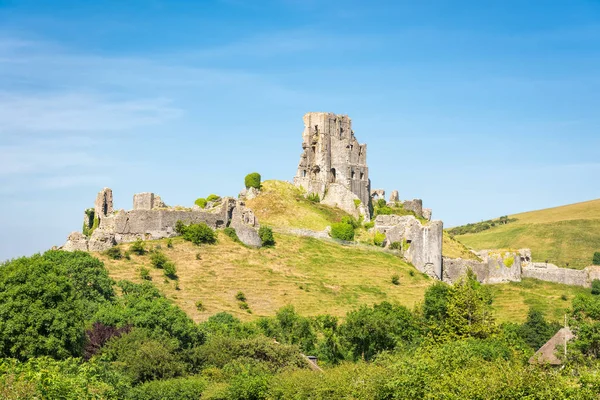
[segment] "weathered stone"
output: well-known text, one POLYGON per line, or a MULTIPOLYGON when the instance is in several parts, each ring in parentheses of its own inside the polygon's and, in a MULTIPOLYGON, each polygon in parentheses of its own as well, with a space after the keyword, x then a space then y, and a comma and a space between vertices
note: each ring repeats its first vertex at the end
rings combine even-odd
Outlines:
MULTIPOLYGON (((339 203, 347 206, 347 211, 351 209, 347 204, 348 197, 341 189, 336 189, 336 194, 329 194, 332 184, 337 184, 354 194, 364 206, 363 213, 366 209, 366 219, 369 220, 370 190, 370 184, 366 159, 366 145, 358 143, 352 130, 350 117, 322 112, 313 112, 304 115, 303 150, 294 181, 295 186, 304 188, 309 194, 316 193, 322 199, 329 197, 329 204, 339 203), (334 198, 340 193, 343 198, 334 198)), ((355 215, 357 206, 353 205, 355 215)))
POLYGON ((423 208, 422 210, 422 214, 423 218, 429 221, 432 219, 432 209, 427 208, 423 208))
POLYGON ((88 251, 98 252, 107 250, 117 244, 114 233, 106 231, 102 229, 96 229, 92 234, 89 240, 88 245, 88 251))
POLYGON ((518 282, 521 281, 522 271, 520 254, 513 252, 496 252, 489 250, 485 250, 477 253, 481 261, 474 260, 443 258, 443 276, 442 280, 449 283, 453 283, 462 277, 470 270, 476 275, 478 281, 486 284, 490 284, 514 281, 518 282))
POLYGON ((255 198, 260 194, 260 190, 253 187, 249 187, 251 188, 248 188, 245 196, 246 200, 251 200, 255 198))
POLYGON ((154 198, 153 209, 156 208, 167 208, 168 206, 164 203, 159 195, 155 195, 154 198))
POLYGON ((257 226, 257 222, 256 218, 251 210, 246 208, 244 201, 238 201, 232 213, 230 226, 235 229, 237 235, 241 242, 252 247, 262 247, 262 242, 255 227, 257 226))
POLYGON ((142 193, 134 194, 133 201, 133 210, 152 210, 154 207, 154 203, 155 197, 154 193, 144 192, 146 193, 142 193))
POLYGON ((382 199, 385 200, 385 190, 381 189, 374 189, 372 190, 371 191, 371 198, 373 201, 377 201, 382 199))
POLYGON ((390 196, 389 201, 391 203, 396 203, 400 201, 399 197, 399 193, 397 190, 393 190, 390 196))
POLYGON ((412 200, 407 200, 403 202, 403 207, 405 210, 412 211, 419 217, 423 217, 423 211, 422 200, 420 199, 414 199, 412 200))
POLYGON ((104 217, 111 215, 113 212, 113 196, 112 189, 108 188, 103 188, 98 194, 95 201, 94 208, 95 216, 99 218, 100 220, 104 217))
POLYGON ((327 205, 340 208, 356 218, 369 212, 365 208, 360 206, 363 205, 360 199, 352 192, 342 185, 337 183, 333 183, 328 186, 328 190, 325 196, 320 203, 327 205), (358 208, 355 201, 359 203, 358 208))
POLYGON ((380 215, 375 219, 375 230, 386 234, 386 247, 395 242, 403 243, 408 248, 404 250, 404 257, 420 271, 438 279, 442 279, 442 249, 443 227, 442 221, 433 221, 423 226, 414 216, 380 215))
POLYGON ((72 232, 68 237, 67 242, 62 246, 62 250, 69 251, 88 251, 88 239, 80 232, 72 232))

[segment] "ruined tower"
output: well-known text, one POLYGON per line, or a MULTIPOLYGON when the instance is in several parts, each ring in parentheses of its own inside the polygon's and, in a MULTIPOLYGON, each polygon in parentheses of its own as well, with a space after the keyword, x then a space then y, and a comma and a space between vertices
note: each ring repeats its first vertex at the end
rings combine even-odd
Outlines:
POLYGON ((305 188, 308 193, 314 193, 318 194, 323 203, 337 206, 356 216, 363 215, 369 219, 370 184, 366 159, 367 144, 359 144, 352 131, 351 120, 348 116, 322 112, 312 112, 304 115, 303 151, 294 181, 294 185, 305 188))

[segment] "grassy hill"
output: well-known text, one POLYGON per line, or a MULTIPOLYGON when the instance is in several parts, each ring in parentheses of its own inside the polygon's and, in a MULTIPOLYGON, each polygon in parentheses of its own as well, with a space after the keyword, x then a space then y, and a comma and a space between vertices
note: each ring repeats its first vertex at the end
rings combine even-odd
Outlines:
POLYGON ((591 264, 593 253, 600 250, 600 199, 586 202, 559 207, 524 213, 508 216, 517 221, 502 225, 497 225, 481 232, 461 235, 454 237, 473 249, 502 248, 531 248, 533 259, 538 262, 547 260, 559 266, 565 267, 568 263, 571 268, 583 268, 591 264))
MULTIPOLYGON (((331 314, 341 316, 360 305, 389 301, 412 307, 422 301, 425 291, 434 281, 422 274, 397 256, 374 246, 345 246, 334 242, 296 236, 285 233, 286 228, 322 229, 346 215, 343 211, 311 202, 304 198, 300 190, 287 182, 266 181, 261 196, 247 202, 255 212, 262 224, 279 228, 275 236, 277 244, 274 248, 251 249, 233 241, 222 232, 218 232, 218 244, 196 246, 177 237, 172 240, 173 248, 168 248, 166 240, 146 242, 149 249, 159 247, 177 266, 178 281, 164 278, 161 270, 152 268, 149 255, 141 256, 132 255, 130 260, 113 260, 99 253, 114 280, 125 279, 141 282, 140 267, 148 268, 154 284, 168 297, 198 322, 220 311, 227 311, 245 320, 273 314, 281 307, 292 303, 302 315, 331 314), (245 294, 251 313, 241 308, 235 297, 239 290, 245 294), (399 286, 392 283, 392 275, 399 275, 399 286), (199 300, 205 309, 199 311, 196 306, 199 300)), ((529 305, 534 305, 551 318, 559 320, 575 294, 585 289, 529 280, 523 283, 496 285, 492 287, 497 306, 497 316, 500 321, 524 321, 529 305)), ((453 257, 474 258, 462 243, 444 235, 444 254, 453 257)), ((121 248, 126 251, 131 245, 125 244, 121 248)))

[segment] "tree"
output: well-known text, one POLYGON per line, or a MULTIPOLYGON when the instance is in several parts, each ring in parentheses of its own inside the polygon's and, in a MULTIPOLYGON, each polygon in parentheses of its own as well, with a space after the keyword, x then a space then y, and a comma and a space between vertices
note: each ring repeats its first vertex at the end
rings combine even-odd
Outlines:
POLYGON ((259 229, 258 234, 262 242, 262 245, 266 247, 271 247, 275 245, 275 242, 273 232, 271 228, 265 226, 261 226, 259 229))
POLYGON ((249 174, 245 177, 245 185, 246 189, 252 188, 259 189, 261 188, 261 176, 258 172, 254 172, 249 174))
POLYGON ((538 310, 530 308, 526 322, 520 326, 519 333, 521 337, 532 349, 537 350, 545 344, 561 327, 559 323, 550 323, 545 320, 543 314, 538 310))
POLYGON ((600 265, 600 252, 595 252, 593 256, 593 265, 600 265))

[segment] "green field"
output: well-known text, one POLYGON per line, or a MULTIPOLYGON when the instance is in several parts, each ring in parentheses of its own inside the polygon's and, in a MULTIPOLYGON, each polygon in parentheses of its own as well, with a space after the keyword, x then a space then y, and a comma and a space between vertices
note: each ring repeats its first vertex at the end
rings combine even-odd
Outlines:
POLYGON ((560 207, 512 215, 508 218, 516 218, 518 221, 503 225, 499 225, 478 233, 461 235, 454 237, 472 249, 519 248, 531 248, 534 261, 548 261, 562 267, 581 268, 591 265, 592 258, 595 251, 600 251, 600 200, 594 200, 560 207))

